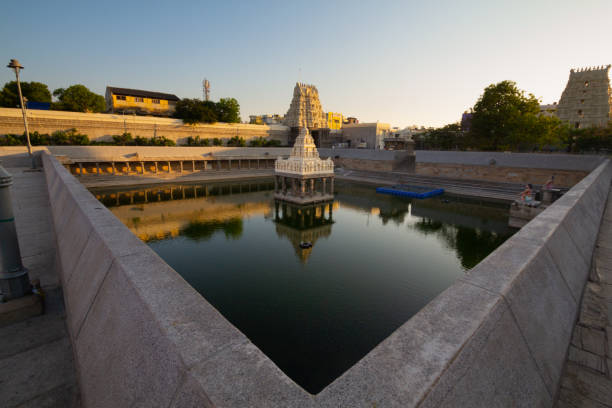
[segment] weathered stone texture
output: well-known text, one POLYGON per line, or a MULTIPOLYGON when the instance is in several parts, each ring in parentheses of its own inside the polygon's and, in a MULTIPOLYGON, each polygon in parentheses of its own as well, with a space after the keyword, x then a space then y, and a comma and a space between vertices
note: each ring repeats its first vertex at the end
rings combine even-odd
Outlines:
POLYGON ((457 164, 424 163, 416 162, 416 173, 422 175, 447 177, 463 179, 472 179, 503 182, 514 182, 521 183, 544 184, 554 173, 556 186, 561 187, 570 187, 576 184, 589 173, 586 171, 576 171, 556 169, 521 168, 515 167, 485 166, 457 164))
POLYGON ((612 117, 612 89, 610 88, 609 75, 611 64, 604 67, 585 68, 577 70, 571 69, 569 79, 565 89, 562 94, 558 105, 557 114, 560 119, 564 121, 568 121, 572 127, 606 126, 612 117))

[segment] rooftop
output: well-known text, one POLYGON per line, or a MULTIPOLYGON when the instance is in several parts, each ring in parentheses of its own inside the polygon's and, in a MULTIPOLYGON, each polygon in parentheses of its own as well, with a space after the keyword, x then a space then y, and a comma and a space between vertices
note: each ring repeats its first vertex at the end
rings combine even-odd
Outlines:
POLYGON ((172 94, 151 91, 123 88, 113 87, 107 86, 107 92, 109 91, 113 94, 133 96, 144 97, 158 99, 163 99, 171 101, 179 101, 180 99, 176 95, 172 94))

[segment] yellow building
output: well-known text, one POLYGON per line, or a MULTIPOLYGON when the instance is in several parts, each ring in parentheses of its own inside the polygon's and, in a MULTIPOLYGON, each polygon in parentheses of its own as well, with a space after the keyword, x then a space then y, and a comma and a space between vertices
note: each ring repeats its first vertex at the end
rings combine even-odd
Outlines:
POLYGON ((107 111, 111 113, 124 113, 144 115, 165 116, 170 116, 174 111, 176 106, 176 102, 180 100, 176 95, 158 92, 112 87, 106 87, 106 97, 105 95, 107 111))
POLYGON ((326 116, 327 118, 327 126, 329 129, 338 130, 342 128, 343 120, 343 116, 341 113, 327 112, 326 116))

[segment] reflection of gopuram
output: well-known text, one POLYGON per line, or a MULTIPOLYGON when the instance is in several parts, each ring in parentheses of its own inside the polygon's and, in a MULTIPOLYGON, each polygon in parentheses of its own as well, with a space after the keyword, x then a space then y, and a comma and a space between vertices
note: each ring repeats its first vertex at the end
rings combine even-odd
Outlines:
POLYGON ((315 243, 320 237, 328 237, 331 233, 333 206, 333 202, 310 204, 312 205, 296 205, 275 200, 275 215, 276 231, 279 236, 288 238, 294 248, 296 254, 302 263, 306 263, 311 253, 315 243), (306 242, 312 244, 306 248, 302 244, 306 242))
POLYGON ((321 160, 312 137, 307 128, 303 126, 296 140, 289 159, 278 158, 275 163, 275 198, 281 200, 299 204, 303 204, 333 200, 334 186, 334 166, 331 159, 321 160))

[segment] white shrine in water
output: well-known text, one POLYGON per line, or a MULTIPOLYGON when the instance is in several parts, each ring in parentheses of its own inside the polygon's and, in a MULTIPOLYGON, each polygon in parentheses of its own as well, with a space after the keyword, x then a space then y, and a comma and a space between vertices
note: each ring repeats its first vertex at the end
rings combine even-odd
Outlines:
POLYGON ((330 157, 324 161, 320 158, 313 139, 307 128, 303 127, 296 139, 289 158, 283 160, 280 156, 275 162, 275 198, 281 200, 299 204, 306 204, 334 199, 334 164, 330 157))

